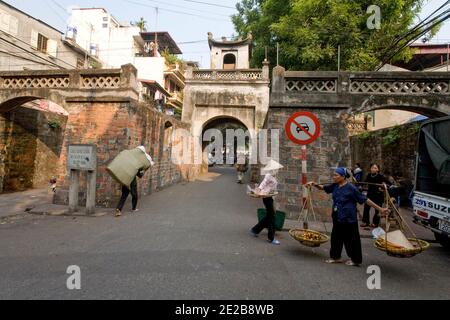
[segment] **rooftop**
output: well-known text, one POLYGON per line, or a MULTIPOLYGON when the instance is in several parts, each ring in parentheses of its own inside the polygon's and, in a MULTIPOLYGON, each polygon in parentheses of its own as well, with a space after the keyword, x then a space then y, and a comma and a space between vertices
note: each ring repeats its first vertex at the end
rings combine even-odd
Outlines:
POLYGON ((0 0, 0 5, 3 5, 9 7, 9 8, 18 12, 36 21, 41 23, 46 26, 60 33, 61 34, 63 34, 63 32, 62 32, 56 28, 41 20, 36 18, 25 12, 20 10, 17 8, 5 2, 0 0))
POLYGON ((155 42, 157 38, 157 40, 159 48, 163 49, 168 48, 170 54, 179 55, 177 54, 182 54, 182 52, 170 35, 168 32, 142 32, 141 35, 145 42, 155 42))

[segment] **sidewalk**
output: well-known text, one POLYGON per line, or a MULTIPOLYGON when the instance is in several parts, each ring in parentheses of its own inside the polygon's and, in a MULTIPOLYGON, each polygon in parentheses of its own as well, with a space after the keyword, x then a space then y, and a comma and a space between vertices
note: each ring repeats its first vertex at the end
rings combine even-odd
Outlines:
MULTIPOLYGON (((68 206, 62 205, 57 205, 53 204, 53 193, 49 192, 48 189, 33 189, 27 191, 11 193, 0 194, 0 219, 7 219, 7 218, 25 214, 43 215, 60 216, 69 215, 68 206)), ((96 208, 96 214, 91 217, 100 217, 109 214, 114 215, 114 209, 96 208)), ((72 216, 86 216, 82 207, 79 212, 74 214, 69 214, 72 216)))
POLYGON ((22 214, 44 204, 52 204, 53 194, 46 188, 44 189, 34 189, 21 192, 10 193, 0 194, 0 218, 3 218, 17 215, 22 214))

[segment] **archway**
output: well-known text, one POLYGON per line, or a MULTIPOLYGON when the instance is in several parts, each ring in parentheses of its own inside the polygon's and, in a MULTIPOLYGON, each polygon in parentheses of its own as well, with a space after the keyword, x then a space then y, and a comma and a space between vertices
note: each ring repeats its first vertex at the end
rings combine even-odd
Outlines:
POLYGON ((59 161, 63 146, 65 128, 68 118, 68 113, 65 109, 51 101, 34 97, 19 97, 3 102, 0 106, 0 193, 23 191, 30 189, 47 187, 51 179, 59 175, 59 161))
POLYGON ((207 172, 209 166, 231 166, 239 162, 245 161, 245 157, 250 157, 251 149, 251 138, 247 127, 243 122, 236 118, 228 116, 219 116, 209 120, 203 125, 201 138, 202 138, 203 163, 202 172, 207 172), (220 134, 220 138, 216 136, 220 134))
POLYGON ((224 56, 224 58, 223 69, 228 70, 232 70, 236 69, 236 57, 234 54, 230 53, 229 53, 224 56))

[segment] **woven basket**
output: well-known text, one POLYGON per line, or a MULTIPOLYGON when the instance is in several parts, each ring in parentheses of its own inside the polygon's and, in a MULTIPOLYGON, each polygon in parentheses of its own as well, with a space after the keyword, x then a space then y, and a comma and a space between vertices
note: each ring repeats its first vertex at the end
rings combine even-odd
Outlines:
POLYGON ((293 229, 289 231, 290 236, 294 239, 298 241, 303 245, 310 247, 318 247, 323 244, 329 241, 330 239, 328 236, 317 231, 312 230, 298 229, 293 229), (315 240, 311 239, 306 239, 305 236, 306 233, 311 233, 320 236, 320 239, 315 240))
POLYGON ((407 239, 412 243, 415 248, 413 249, 397 248, 390 246, 386 247, 386 241, 382 238, 380 238, 375 241, 374 246, 378 249, 386 252, 389 256, 401 258, 410 258, 416 255, 421 253, 430 247, 429 243, 423 240, 412 238, 407 239))

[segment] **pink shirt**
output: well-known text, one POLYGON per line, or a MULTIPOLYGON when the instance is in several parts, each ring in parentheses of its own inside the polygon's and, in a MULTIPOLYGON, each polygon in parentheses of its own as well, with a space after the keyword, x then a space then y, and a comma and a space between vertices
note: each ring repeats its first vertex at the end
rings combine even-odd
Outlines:
POLYGON ((259 189, 261 190, 261 194, 265 194, 264 195, 275 193, 277 188, 278 183, 276 179, 271 175, 270 174, 266 174, 264 179, 262 183, 260 184, 259 189))

